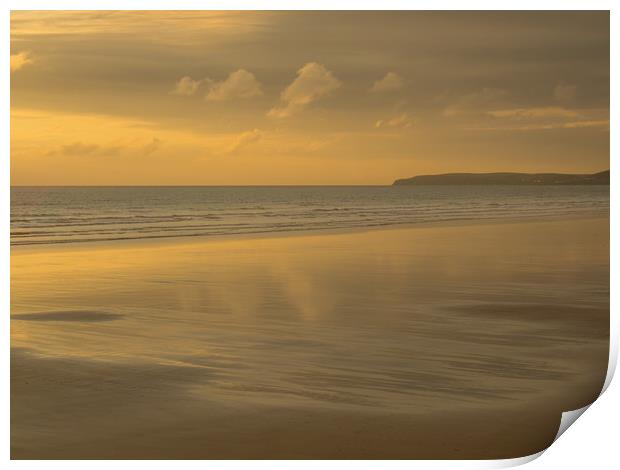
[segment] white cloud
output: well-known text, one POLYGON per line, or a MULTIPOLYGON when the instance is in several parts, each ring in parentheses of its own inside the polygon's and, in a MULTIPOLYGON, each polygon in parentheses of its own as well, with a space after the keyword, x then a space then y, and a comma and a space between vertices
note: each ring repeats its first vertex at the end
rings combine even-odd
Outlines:
POLYGON ((276 118, 285 118, 300 111, 311 103, 339 88, 343 84, 333 74, 322 65, 313 62, 305 64, 302 68, 297 71, 297 76, 293 82, 281 93, 281 100, 286 103, 281 107, 277 107, 270 110, 267 115, 276 118))
POLYGON ((575 97, 577 88, 575 85, 569 85, 561 82, 553 89, 553 95, 557 102, 564 104, 567 104, 573 101, 575 97))
POLYGON ((582 121, 567 122, 563 124, 562 128, 567 128, 571 129, 576 128, 583 128, 600 127, 602 128, 609 127, 610 121, 608 120, 586 120, 582 121))
POLYGON ((209 90, 205 97, 209 101, 221 101, 239 98, 249 98, 259 96, 263 94, 261 85, 253 74, 243 69, 239 69, 229 75, 227 79, 219 82, 208 79, 205 80, 209 86, 209 90))
POLYGON ((404 80, 397 74, 393 72, 388 72, 383 78, 375 82, 370 89, 371 92, 384 92, 391 91, 402 88, 404 84, 404 80))
POLYGON ((201 84, 201 80, 193 80, 190 76, 185 76, 180 79, 176 82, 175 86, 171 93, 174 94, 188 96, 195 94, 201 84))
POLYGON ((408 128, 412 126, 413 122, 410 116, 406 113, 401 113, 389 119, 383 120, 378 120, 375 124, 375 128, 384 128, 388 127, 397 128, 408 128))
POLYGON ((496 118, 505 118, 518 120, 531 119, 565 118, 574 118, 579 116, 579 113, 565 108, 554 106, 549 107, 542 107, 520 108, 491 111, 488 111, 487 114, 496 118))
POLYGON ((247 146, 257 142, 263 137, 263 132, 258 129, 254 129, 249 131, 244 132, 238 135, 234 141, 230 146, 227 151, 229 153, 234 153, 238 151, 247 146))
POLYGON ((610 121, 605 119, 601 120, 587 120, 563 122, 547 123, 536 123, 517 126, 512 126, 475 128, 474 130, 491 131, 537 131, 544 130, 567 129, 589 129, 593 128, 603 130, 608 130, 610 121))
POLYGON ((496 119, 497 125, 482 130, 514 130, 521 131, 554 129, 609 128, 608 111, 603 109, 581 109, 577 111, 558 106, 549 106, 545 107, 537 107, 506 109, 489 111, 486 114, 496 119))
POLYGON ((13 72, 19 70, 25 66, 34 62, 30 56, 30 52, 21 52, 19 53, 10 55, 10 71, 13 72))

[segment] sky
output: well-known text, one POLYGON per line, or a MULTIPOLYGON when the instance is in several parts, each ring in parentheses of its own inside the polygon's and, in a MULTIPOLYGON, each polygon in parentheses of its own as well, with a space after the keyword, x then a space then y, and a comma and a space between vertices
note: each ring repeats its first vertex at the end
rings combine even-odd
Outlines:
POLYGON ((591 173, 609 168, 609 12, 416 12, 144 11, 13 11, 11 15, 11 185, 172 185, 391 184, 394 179, 432 173, 513 171, 591 173))

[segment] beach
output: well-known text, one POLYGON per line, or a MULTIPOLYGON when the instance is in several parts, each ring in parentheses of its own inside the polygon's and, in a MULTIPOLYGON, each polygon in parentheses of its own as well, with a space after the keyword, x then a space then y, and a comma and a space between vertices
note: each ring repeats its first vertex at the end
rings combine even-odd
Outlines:
POLYGON ((298 233, 294 236, 279 235, 80 243, 11 247, 11 455, 13 459, 136 458, 213 459, 280 458, 514 458, 546 449, 557 433, 562 411, 581 408, 596 399, 606 376, 609 339, 609 217, 604 215, 435 224, 330 233, 298 233))

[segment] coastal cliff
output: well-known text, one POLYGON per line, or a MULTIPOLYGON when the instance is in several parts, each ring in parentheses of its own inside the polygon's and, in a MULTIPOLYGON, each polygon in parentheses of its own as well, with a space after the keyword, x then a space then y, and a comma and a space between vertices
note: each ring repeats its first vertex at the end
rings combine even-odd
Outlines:
POLYGON ((393 185, 610 185, 610 171, 606 170, 595 174, 576 174, 542 173, 533 174, 523 173, 454 173, 431 175, 421 175, 394 181, 393 185))

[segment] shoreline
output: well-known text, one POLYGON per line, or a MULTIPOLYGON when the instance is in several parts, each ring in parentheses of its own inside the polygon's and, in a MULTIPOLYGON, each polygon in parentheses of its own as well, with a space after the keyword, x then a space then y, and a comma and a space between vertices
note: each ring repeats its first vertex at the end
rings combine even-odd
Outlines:
POLYGON ((505 225, 525 223, 539 223, 569 220, 596 220, 610 217, 610 210, 606 210, 596 213, 581 214, 577 213, 543 217, 537 216, 524 216, 500 217, 480 219, 457 219, 434 221, 398 223, 392 224, 363 226, 350 228, 318 229, 306 229, 282 231, 261 231, 221 235, 207 235, 203 234, 191 235, 156 236, 152 237, 109 240, 87 240, 53 243, 39 243, 10 246, 11 253, 16 252, 82 250, 145 245, 155 247, 160 246, 201 244, 211 242, 298 237, 315 237, 374 232, 379 231, 408 230, 416 228, 455 227, 489 225, 505 225))

